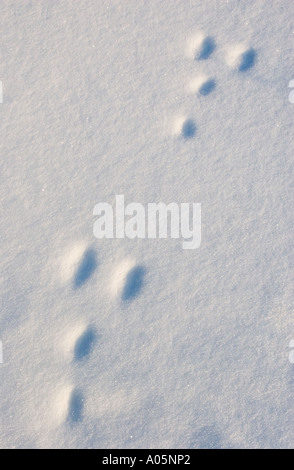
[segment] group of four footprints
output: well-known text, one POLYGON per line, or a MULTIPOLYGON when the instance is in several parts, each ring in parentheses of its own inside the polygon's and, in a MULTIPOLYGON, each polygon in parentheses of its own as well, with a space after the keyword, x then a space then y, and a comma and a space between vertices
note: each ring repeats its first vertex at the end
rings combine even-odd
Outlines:
MULTIPOLYGON (((113 274, 110 288, 113 295, 118 296, 125 306, 138 295, 143 285, 146 269, 142 266, 136 264, 134 260, 126 259, 117 266, 113 274)), ((82 245, 77 245, 69 252, 64 261, 63 266, 63 271, 69 275, 67 280, 71 282, 73 290, 81 289, 90 279, 94 273, 98 265, 96 251, 92 248, 86 248, 82 245)), ((70 350, 72 359, 76 364, 87 359, 93 350, 98 338, 97 330, 94 325, 88 325, 83 328, 79 328, 69 336, 66 342, 66 348, 70 350)), ((63 392, 63 415, 66 415, 66 420, 72 424, 82 421, 84 405, 84 394, 80 389, 73 387, 69 387, 63 392), (65 398, 64 393, 67 393, 65 398)))
MULTIPOLYGON (((254 66, 256 59, 256 51, 252 48, 239 44, 227 49, 225 56, 226 64, 238 72, 243 73, 249 70, 254 66)), ((188 56, 193 60, 200 62, 209 59, 216 49, 216 45, 215 41, 212 37, 204 35, 200 33, 190 40, 188 47, 188 56)), ((190 82, 189 89, 190 92, 204 97, 210 94, 216 87, 216 82, 214 78, 202 75, 190 82)), ((177 132, 185 139, 190 139, 195 136, 197 128, 194 119, 190 118, 181 119, 181 122, 176 124, 177 132)))

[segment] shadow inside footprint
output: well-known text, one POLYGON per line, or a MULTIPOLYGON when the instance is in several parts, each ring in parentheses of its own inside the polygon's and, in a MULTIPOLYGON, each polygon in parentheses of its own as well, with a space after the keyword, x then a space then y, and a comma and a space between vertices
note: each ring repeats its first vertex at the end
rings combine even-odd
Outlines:
POLYGON ((84 398, 82 393, 78 390, 74 390, 71 395, 69 405, 68 420, 72 423, 77 423, 81 421, 82 419, 82 415, 84 403, 84 398))
POLYGON ((205 426, 195 435, 192 441, 192 448, 205 449, 221 449, 222 443, 222 438, 221 436, 215 428, 214 426, 205 426))
POLYGON ((250 49, 246 51, 241 55, 241 61, 239 66, 239 70, 240 72, 244 72, 248 70, 254 66, 256 59, 256 52, 254 49, 250 49))
POLYGON ((79 361, 88 356, 91 352, 96 341, 96 333, 94 328, 92 327, 88 327, 86 331, 79 337, 75 345, 74 352, 74 360, 79 361))
POLYGON ((201 47, 201 48, 197 56, 196 57, 197 60, 205 60, 209 58, 209 57, 215 49, 216 45, 215 46, 215 41, 210 37, 206 37, 203 41, 201 47))
POLYGON ((145 273, 145 269, 141 266, 136 266, 132 269, 131 269, 126 278, 126 280, 124 288, 122 294, 122 300, 125 301, 130 300, 136 297, 139 293, 142 287, 145 273))
POLYGON ((195 136, 196 132, 196 126, 193 120, 189 119, 183 123, 182 130, 182 135, 185 139, 189 139, 195 136))
POLYGON ((206 96, 212 92, 214 90, 215 86, 215 81, 211 79, 212 80, 208 80, 200 87, 199 92, 202 96, 206 96))
POLYGON ((96 268, 97 264, 96 255, 94 250, 90 249, 85 252, 82 260, 79 267, 78 268, 74 278, 74 286, 76 289, 82 286, 90 277, 93 273, 96 268))

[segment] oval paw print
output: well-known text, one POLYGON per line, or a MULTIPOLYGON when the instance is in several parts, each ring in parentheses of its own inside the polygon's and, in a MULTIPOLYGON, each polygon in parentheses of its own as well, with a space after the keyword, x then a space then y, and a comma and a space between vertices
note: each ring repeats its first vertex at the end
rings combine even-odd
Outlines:
POLYGON ((114 294, 119 296, 122 301, 129 301, 133 299, 138 296, 143 286, 146 271, 144 267, 140 265, 137 265, 134 261, 130 260, 126 260, 118 266, 113 278, 112 290, 114 294))
POLYGON ((183 122, 181 130, 181 134, 185 139, 189 139, 195 136, 196 132, 196 126, 193 120, 192 119, 188 119, 183 122))
POLYGON ((64 257, 61 264, 61 275, 65 282, 71 282, 72 286, 75 290, 80 288, 85 285, 94 273, 98 265, 97 260, 97 256, 95 250, 90 247, 85 246, 82 242, 73 246, 64 257))
POLYGON ((122 293, 122 300, 126 301, 131 300, 136 297, 139 293, 143 285, 145 273, 145 269, 141 266, 134 266, 128 273, 126 277, 125 282, 122 293))
POLYGON ((216 82, 213 78, 209 78, 206 76, 200 76, 190 82, 188 89, 189 92, 203 96, 207 96, 208 95, 214 90, 216 86, 216 82))
POLYGON ((84 397, 82 392, 78 389, 74 389, 71 393, 70 398, 69 396, 68 410, 68 414, 67 418, 70 423, 74 424, 82 421, 84 402, 84 397))
POLYGON ((80 361, 85 358, 89 356, 95 344, 97 337, 96 331, 93 326, 89 326, 78 338, 76 341, 74 348, 74 358, 76 361, 80 361))
POLYGON ((94 272, 96 268, 97 264, 95 251, 91 249, 87 249, 83 254, 82 259, 81 259, 73 279, 74 287, 78 288, 85 284, 94 272))
POLYGON ((256 51, 252 48, 248 48, 243 45, 237 45, 229 50, 227 54, 227 62, 230 67, 240 72, 245 72, 249 70, 254 66, 256 61, 257 55, 256 51))
POLYGON ((214 39, 210 36, 206 36, 202 33, 200 33, 193 37, 189 42, 188 48, 189 54, 194 60, 207 60, 215 50, 216 46, 214 39))
POLYGON ((175 122, 174 128, 175 134, 185 140, 189 140, 193 138, 196 134, 196 125, 193 119, 185 117, 180 117, 182 118, 178 118, 175 122))

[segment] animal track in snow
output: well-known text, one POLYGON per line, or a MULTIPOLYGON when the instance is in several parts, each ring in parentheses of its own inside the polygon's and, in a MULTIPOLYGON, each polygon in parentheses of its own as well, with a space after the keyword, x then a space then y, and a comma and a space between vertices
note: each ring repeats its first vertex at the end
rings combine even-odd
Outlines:
POLYGON ((218 431, 215 426, 205 426, 199 430, 193 437, 191 444, 191 448, 206 449, 221 449, 222 445, 222 436, 218 431))
POLYGON ((72 328, 70 332, 66 336, 63 345, 63 350, 68 360, 79 361, 83 359, 88 357, 91 353, 99 337, 94 326, 90 325, 86 326, 83 324, 72 328))
POLYGON ((73 424, 81 422, 83 418, 84 400, 84 396, 81 390, 72 386, 66 386, 61 391, 58 396, 55 405, 55 415, 57 419, 57 424, 68 423, 73 424))
POLYGON ((228 51, 226 59, 229 66, 236 70, 240 72, 245 72, 251 69, 255 65, 257 53, 253 48, 248 48, 243 45, 239 45, 232 48, 228 51))
POLYGON ((213 52, 215 50, 216 46, 214 39, 212 37, 203 35, 204 34, 200 33, 199 34, 193 37, 190 41, 188 46, 188 50, 189 56, 196 60, 205 60, 209 58, 213 52))
POLYGON ((115 294, 120 296, 123 301, 129 301, 137 297, 142 287, 144 282, 145 273, 145 269, 142 265, 137 265, 131 260, 126 260, 120 264, 114 276, 112 285, 112 289, 115 294))
POLYGON ((84 253, 80 262, 78 266, 78 268, 74 276, 74 287, 77 288, 81 287, 91 276, 96 268, 97 264, 95 251, 91 249, 87 249, 84 253))
POLYGON ((176 120, 174 128, 175 132, 175 134, 181 137, 186 140, 192 139, 195 136, 196 132, 196 125, 193 119, 181 117, 176 120))
POLYGON ((74 423, 72 424, 82 421, 82 417, 84 405, 84 397, 82 393, 79 389, 74 389, 71 393, 69 398, 68 409, 68 414, 67 418, 69 422, 74 423))
POLYGON ((201 76, 190 82, 188 90, 192 93, 196 93, 203 96, 206 96, 212 92, 215 88, 216 84, 215 80, 211 78, 207 78, 206 76, 201 76))
POLYGON ((198 91, 202 96, 205 96, 209 94, 214 90, 215 86, 215 82, 213 79, 209 79, 201 85, 198 91))
POLYGON ((145 271, 145 269, 141 266, 136 266, 130 270, 127 275, 122 293, 122 299, 125 300, 130 300, 136 297, 139 293, 142 287, 144 279, 145 271))
POLYGON ((72 424, 80 422, 82 419, 83 410, 84 406, 84 397, 81 391, 78 389, 68 385, 64 387, 60 392, 55 403, 55 410, 54 410, 58 425, 60 424, 68 422, 72 424))
MULTIPOLYGON (((81 370, 78 365, 84 366, 86 360, 90 357, 99 338, 95 325, 89 324, 82 322, 70 330, 64 339, 63 348, 66 360, 75 368, 78 375, 81 370)), ((97 264, 95 251, 86 247, 83 243, 74 246, 67 255, 63 258, 62 267, 62 273, 64 280, 69 280, 73 281, 73 286, 77 288, 84 284, 92 274, 95 269, 97 264)), ((118 295, 122 302, 127 306, 129 302, 139 295, 143 285, 146 271, 145 267, 136 263, 134 260, 127 259, 119 264, 114 274, 112 288, 114 293, 118 295)), ((84 420, 85 399, 83 389, 70 385, 64 387, 59 394, 55 403, 55 415, 59 424, 69 423, 74 426, 84 420)))
MULTIPOLYGON (((244 45, 236 45, 228 49, 227 48, 226 60, 227 64, 233 69, 243 74, 253 68, 256 62, 257 53, 252 47, 248 47, 244 45)), ((199 33, 188 41, 187 53, 191 60, 202 61, 209 59, 216 48, 216 43, 213 37, 204 35, 203 33, 199 33)), ((212 77, 208 77, 205 75, 200 75, 191 81, 188 87, 189 92, 196 94, 200 97, 207 97, 216 87, 216 80, 212 77)), ((196 125, 192 117, 183 119, 178 119, 175 123, 176 134, 181 136, 185 139, 190 139, 196 135, 196 125)))
MULTIPOLYGON (((92 351, 97 340, 96 329, 90 325, 86 327, 80 325, 75 328, 66 336, 63 349, 66 354, 66 357, 71 357, 73 362, 77 363, 88 358, 92 351)), ((84 395, 81 389, 70 386, 63 388, 62 394, 60 393, 56 408, 56 413, 59 418, 60 423, 67 421, 73 424, 81 422, 83 417, 84 401, 84 395)))
POLYGON ((181 129, 181 134, 185 139, 189 139, 195 136, 196 130, 196 126, 193 120, 191 119, 186 119, 183 123, 181 129))
POLYGON ((93 348, 96 341, 97 337, 95 329, 91 326, 89 326, 78 338, 76 341, 74 348, 74 358, 77 362, 89 356, 92 351, 93 348))
POLYGON ((97 266, 97 258, 95 250, 91 248, 87 247, 83 243, 73 246, 71 249, 62 260, 62 266, 61 270, 63 279, 67 282, 71 280, 73 285, 73 289, 77 289, 83 286, 90 278, 93 274, 97 266))

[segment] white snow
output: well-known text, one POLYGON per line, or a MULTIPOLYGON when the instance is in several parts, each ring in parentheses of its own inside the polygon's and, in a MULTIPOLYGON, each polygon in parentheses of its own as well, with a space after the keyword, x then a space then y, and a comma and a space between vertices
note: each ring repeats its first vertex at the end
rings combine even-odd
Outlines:
POLYGON ((1 214, 0 339, 3 349, 3 362, 0 366, 0 447, 7 448, 287 448, 293 447, 294 366, 288 359, 294 338, 293 317, 293 103, 289 98, 293 81, 294 2, 290 1, 258 0, 238 1, 129 0, 31 1, 3 0, 0 6, 1 22, 0 77, 4 102, 0 103, 1 155, 1 214), (93 209, 98 202, 113 203, 121 193, 127 202, 202 203, 202 244, 197 250, 183 250, 180 239, 95 239, 93 209))

